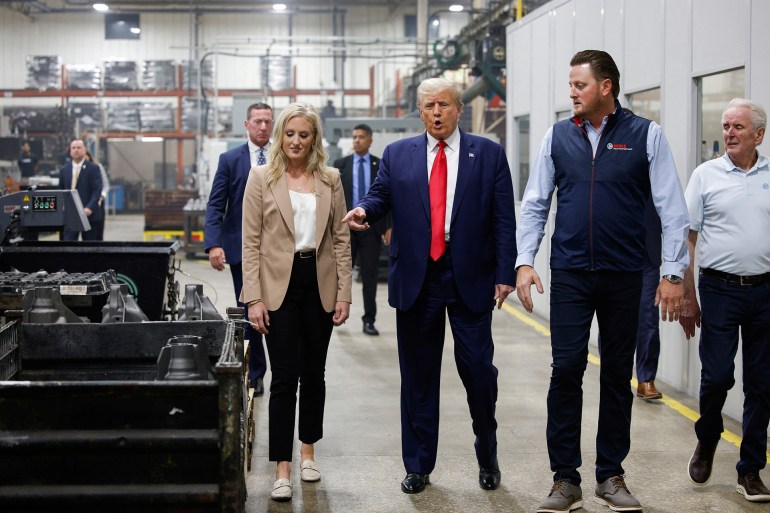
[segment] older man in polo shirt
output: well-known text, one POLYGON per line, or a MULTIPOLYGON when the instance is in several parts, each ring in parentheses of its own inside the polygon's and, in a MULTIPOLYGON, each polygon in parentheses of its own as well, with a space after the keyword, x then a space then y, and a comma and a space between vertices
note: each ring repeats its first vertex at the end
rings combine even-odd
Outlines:
POLYGON ((721 412, 728 392, 734 384, 734 362, 739 342, 739 329, 743 344, 743 383, 744 393, 743 436, 737 468, 738 478, 737 491, 751 502, 770 502, 770 493, 760 478, 759 471, 766 466, 767 432, 770 416, 770 236, 770 172, 768 157, 758 154, 757 147, 762 143, 767 121, 765 110, 759 104, 738 97, 729 103, 722 117, 726 154, 702 164, 694 171, 685 193, 690 219, 689 243, 691 263, 685 275, 684 309, 680 319, 688 340, 702 323, 699 351, 702 365, 700 393, 700 419, 694 424, 698 442, 688 467, 689 478, 697 485, 705 485, 710 479, 715 451, 724 427, 721 412), (695 294, 693 256, 700 235, 698 250, 700 307, 695 294))

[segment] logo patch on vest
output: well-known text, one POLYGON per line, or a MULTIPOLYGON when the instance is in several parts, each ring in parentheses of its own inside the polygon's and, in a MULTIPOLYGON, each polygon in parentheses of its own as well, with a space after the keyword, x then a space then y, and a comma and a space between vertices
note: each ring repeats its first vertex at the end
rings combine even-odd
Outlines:
POLYGON ((607 149, 610 150, 631 151, 634 149, 630 147, 629 147, 625 144, 612 143, 608 143, 607 145, 607 149))

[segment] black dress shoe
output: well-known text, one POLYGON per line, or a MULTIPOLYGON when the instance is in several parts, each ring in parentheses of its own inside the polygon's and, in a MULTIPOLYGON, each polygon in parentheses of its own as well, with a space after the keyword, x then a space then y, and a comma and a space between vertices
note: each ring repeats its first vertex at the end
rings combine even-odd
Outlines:
POLYGON ((709 480, 711 476, 715 451, 718 443, 708 444, 698 441, 697 445, 688 465, 688 473, 691 480, 697 485, 705 485, 709 480))
POLYGON ((408 473, 401 484, 401 488, 404 493, 412 494, 421 492, 425 489, 426 485, 430 484, 429 474, 413 473, 408 473))
POLYGON ((496 468, 485 468, 481 467, 479 471, 479 484, 482 489, 489 490, 493 490, 497 489, 500 485, 501 479, 501 472, 496 468))
POLYGON ((264 386, 262 377, 256 379, 250 380, 250 388, 252 388, 254 392, 253 393, 254 396, 260 396, 264 394, 264 386))
POLYGON ((379 335, 379 331, 375 328, 374 323, 370 322, 364 322, 363 325, 363 332, 368 335, 374 336, 378 336, 379 335))

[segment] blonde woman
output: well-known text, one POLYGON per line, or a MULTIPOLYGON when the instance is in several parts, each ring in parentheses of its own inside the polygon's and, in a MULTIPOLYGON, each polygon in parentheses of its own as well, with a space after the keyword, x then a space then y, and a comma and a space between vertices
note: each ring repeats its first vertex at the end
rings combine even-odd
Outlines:
POLYGON ((340 222, 347 210, 338 170, 325 166, 328 156, 322 145, 322 124, 315 107, 295 102, 285 108, 276 121, 268 165, 252 167, 245 191, 243 209, 243 287, 240 300, 248 306, 249 322, 265 336, 272 372, 269 409, 269 460, 277 462, 275 483, 271 495, 274 500, 290 500, 292 496, 291 467, 297 392, 299 386, 299 419, 298 432, 301 443, 301 480, 309 482, 319 481, 321 476, 314 457, 314 444, 321 439, 325 396, 325 363, 333 325, 342 325, 348 317, 351 300, 352 265, 348 227, 340 222))

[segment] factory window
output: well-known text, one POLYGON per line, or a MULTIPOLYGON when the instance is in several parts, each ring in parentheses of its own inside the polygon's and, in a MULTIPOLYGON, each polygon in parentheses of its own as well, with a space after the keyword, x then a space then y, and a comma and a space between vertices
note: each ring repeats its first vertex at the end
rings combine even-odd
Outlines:
POLYGON ((140 27, 140 15, 137 13, 109 13, 105 15, 105 39, 129 39, 136 40, 140 39, 141 28, 140 27))
POLYGON ((733 98, 745 96, 745 72, 743 68, 703 77, 699 79, 699 105, 700 133, 698 153, 698 164, 706 160, 720 156, 724 153, 724 143, 721 126, 721 116, 728 102, 733 98))
POLYGON ((407 38, 417 38, 417 30, 416 15, 404 15, 404 36, 407 38))
POLYGON ((529 158, 530 144, 530 117, 527 115, 515 118, 518 134, 517 144, 518 152, 518 186, 516 190, 518 200, 521 200, 529 178, 530 162, 529 158))
POLYGON ((637 115, 654 121, 659 124, 661 123, 661 92, 660 87, 630 94, 627 95, 628 107, 631 110, 637 115))

